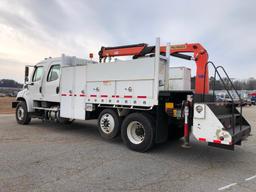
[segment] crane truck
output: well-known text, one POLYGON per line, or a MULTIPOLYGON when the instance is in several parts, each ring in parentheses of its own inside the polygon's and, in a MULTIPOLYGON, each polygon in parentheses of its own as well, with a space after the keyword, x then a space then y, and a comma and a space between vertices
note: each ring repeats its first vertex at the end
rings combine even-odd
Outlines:
MULTIPOLYGON (((220 69, 227 74, 223 67, 217 66, 208 61, 208 54, 205 48, 200 44, 196 43, 160 46, 160 41, 158 37, 155 45, 139 44, 114 47, 101 47, 99 54, 99 61, 94 61, 90 53, 90 59, 82 59, 72 56, 63 55, 56 58, 48 58, 32 66, 25 66, 25 82, 23 90, 18 93, 16 100, 11 106, 16 109, 16 122, 23 125, 29 124, 32 118, 37 118, 47 121, 54 121, 67 124, 77 120, 97 119, 99 133, 104 138, 110 140, 121 134, 122 139, 128 148, 141 152, 147 151, 155 144, 166 142, 170 137, 177 139, 184 137, 187 142, 191 133, 197 140, 206 143, 211 146, 234 150, 234 145, 238 145, 250 135, 251 127, 242 114, 242 109, 237 109, 233 103, 226 103, 215 101, 214 94, 209 94, 208 66, 212 65, 215 70, 215 76, 220 76, 220 69), (190 90, 190 70, 186 68, 169 68, 170 56, 195 61, 196 65, 195 91, 190 90), (128 60, 117 60, 116 57, 130 56, 128 60), (31 76, 28 70, 32 67, 33 71, 31 76)), ((227 81, 222 81, 225 88, 227 81)))

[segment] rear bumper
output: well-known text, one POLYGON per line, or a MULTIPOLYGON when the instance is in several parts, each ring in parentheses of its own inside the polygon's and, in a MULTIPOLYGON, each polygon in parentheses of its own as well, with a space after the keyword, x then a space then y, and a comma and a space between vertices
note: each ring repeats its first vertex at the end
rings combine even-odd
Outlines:
POLYGON ((208 142, 208 146, 220 148, 230 150, 234 150, 234 146, 237 145, 241 145, 243 140, 244 140, 248 137, 250 136, 251 128, 252 127, 248 126, 242 129, 242 130, 238 132, 234 135, 232 137, 232 143, 230 145, 224 144, 220 144, 216 143, 208 142))

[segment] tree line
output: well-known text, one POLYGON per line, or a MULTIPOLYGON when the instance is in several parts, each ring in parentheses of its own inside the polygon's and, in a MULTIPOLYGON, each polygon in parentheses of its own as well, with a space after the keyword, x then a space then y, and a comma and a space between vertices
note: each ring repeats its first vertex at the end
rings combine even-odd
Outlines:
POLYGON ((1 79, 0 82, 0 87, 9 88, 22 88, 23 86, 23 85, 19 83, 14 80, 8 79, 1 79))
MULTIPOLYGON (((235 88, 235 89, 240 90, 256 90, 256 79, 254 78, 250 78, 246 80, 241 80, 231 79, 232 82, 235 88)), ((210 77, 209 82, 210 89, 213 89, 215 86, 215 90, 221 90, 225 89, 225 88, 221 80, 217 79, 214 82, 214 77, 210 77)), ((231 86, 231 85, 227 78, 223 78, 223 81, 226 86, 228 89, 232 89, 231 86)), ((195 89, 195 77, 192 77, 191 80, 191 88, 194 89, 195 89)))

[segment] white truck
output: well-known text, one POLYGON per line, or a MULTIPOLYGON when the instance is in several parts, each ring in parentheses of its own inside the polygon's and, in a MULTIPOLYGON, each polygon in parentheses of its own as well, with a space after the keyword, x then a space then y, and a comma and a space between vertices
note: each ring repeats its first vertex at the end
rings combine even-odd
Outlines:
MULTIPOLYGON (((32 118, 39 118, 45 120, 52 120, 61 123, 70 123, 74 120, 80 120, 97 119, 99 134, 106 139, 112 139, 121 133, 123 141, 130 149, 142 152, 147 151, 155 144, 165 142, 170 137, 178 139, 184 136, 189 137, 188 132, 192 132, 196 139, 212 146, 234 149, 234 144, 241 144, 242 140, 249 136, 251 127, 241 114, 232 106, 212 101, 210 96, 206 94, 195 94, 190 88, 190 69, 184 68, 169 68, 169 52, 180 47, 166 46, 166 55, 161 54, 160 40, 158 38, 153 51, 130 60, 107 62, 106 57, 102 63, 102 54, 99 62, 62 55, 62 57, 46 59, 35 65, 30 79, 29 76, 29 66, 26 67, 24 89, 18 93, 16 101, 12 105, 16 110, 16 119, 19 124, 28 124, 32 118), (184 113, 185 107, 189 109, 188 113, 184 113), (187 125, 190 130, 183 129, 187 125)), ((187 59, 183 55, 176 55, 172 55, 187 59)), ((120 52, 115 52, 118 56, 120 52)))

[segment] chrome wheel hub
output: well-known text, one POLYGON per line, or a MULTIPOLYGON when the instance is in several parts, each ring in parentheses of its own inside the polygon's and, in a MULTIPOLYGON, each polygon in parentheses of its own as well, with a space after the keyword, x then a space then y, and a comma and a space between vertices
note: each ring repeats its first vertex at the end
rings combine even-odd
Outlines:
POLYGON ((19 106, 18 110, 17 111, 17 117, 19 120, 23 120, 24 118, 24 114, 25 112, 22 106, 19 106))
POLYGON ((100 127, 103 132, 107 134, 111 134, 114 129, 115 124, 114 119, 112 115, 108 113, 107 113, 103 115, 100 120, 100 127))
POLYGON ((144 127, 140 122, 136 121, 131 121, 133 122, 130 122, 127 128, 127 135, 129 140, 134 144, 139 144, 143 142, 145 138, 145 131, 144 127))

